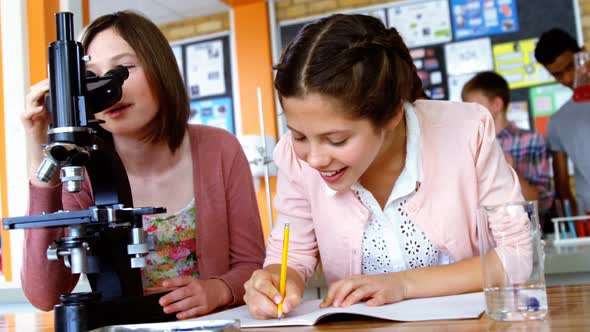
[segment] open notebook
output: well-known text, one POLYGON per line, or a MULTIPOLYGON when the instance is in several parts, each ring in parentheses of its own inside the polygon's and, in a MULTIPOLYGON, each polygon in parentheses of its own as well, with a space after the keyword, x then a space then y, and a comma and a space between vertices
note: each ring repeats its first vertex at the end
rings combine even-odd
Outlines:
POLYGON ((251 317, 246 306, 239 307, 199 318, 196 320, 218 320, 239 319, 242 327, 268 327, 285 326, 314 325, 322 318, 334 314, 353 314, 389 320, 402 321, 412 321, 435 320, 457 319, 478 318, 485 309, 485 301, 484 296, 482 292, 440 297, 406 300, 401 302, 377 307, 370 307, 363 303, 356 304, 347 308, 338 308, 332 307, 320 309, 319 305, 322 300, 316 300, 306 301, 282 319, 256 320, 251 317))

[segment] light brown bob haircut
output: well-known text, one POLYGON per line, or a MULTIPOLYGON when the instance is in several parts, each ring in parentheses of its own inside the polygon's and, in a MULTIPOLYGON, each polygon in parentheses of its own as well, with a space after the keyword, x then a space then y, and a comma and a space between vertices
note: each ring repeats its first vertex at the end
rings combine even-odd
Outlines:
POLYGON ((149 142, 166 141, 171 151, 174 152, 180 145, 187 129, 190 110, 188 96, 173 52, 166 38, 155 24, 147 18, 135 12, 125 10, 102 16, 93 21, 84 31, 81 42, 86 50, 89 45, 99 33, 108 29, 112 29, 126 41, 135 52, 143 69, 150 88, 159 105, 159 110, 145 135, 144 139, 149 142))

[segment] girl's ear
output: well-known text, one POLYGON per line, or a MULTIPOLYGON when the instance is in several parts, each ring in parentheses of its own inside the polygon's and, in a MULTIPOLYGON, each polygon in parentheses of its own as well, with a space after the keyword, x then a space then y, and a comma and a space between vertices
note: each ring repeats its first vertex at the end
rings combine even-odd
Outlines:
POLYGON ((499 97, 494 97, 496 98, 493 98, 491 105, 493 109, 492 112, 494 115, 495 116, 497 115, 495 114, 500 114, 504 113, 508 105, 505 105, 503 100, 499 97))

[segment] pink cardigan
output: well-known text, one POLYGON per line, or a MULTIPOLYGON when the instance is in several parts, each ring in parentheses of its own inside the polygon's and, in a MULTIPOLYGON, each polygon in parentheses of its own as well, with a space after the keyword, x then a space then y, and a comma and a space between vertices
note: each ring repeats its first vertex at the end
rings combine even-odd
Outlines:
MULTIPOLYGON (((479 255, 476 231, 476 210, 481 205, 495 205, 503 202, 523 200, 517 176, 504 159, 502 151, 496 142, 493 121, 488 111, 476 104, 433 101, 416 101, 413 106, 419 122, 421 136, 423 180, 418 191, 406 204, 406 211, 413 222, 421 228, 436 247, 457 261, 479 255)), ((277 222, 267 243, 267 254, 265 265, 280 264, 284 223, 290 222, 289 266, 299 270, 306 279, 313 273, 320 255, 327 282, 332 283, 348 276, 361 274, 362 256, 361 247, 364 228, 370 214, 350 190, 330 195, 326 190, 326 186, 319 173, 295 155, 291 141, 291 136, 288 132, 279 142, 274 153, 275 161, 279 168, 278 183, 275 205, 278 213, 277 222)), ((527 278, 531 270, 528 263, 511 259, 515 243, 531 244, 528 235, 528 222, 521 220, 499 220, 494 229, 498 232, 508 232, 513 235, 510 243, 500 243, 496 251, 506 270, 517 273, 517 279, 527 278)))
MULTIPOLYGON (((243 284, 248 280, 253 271, 261 268, 264 257, 264 242, 260 219, 249 164, 236 138, 225 131, 215 128, 191 124, 189 131, 193 165, 197 239, 196 255, 200 277, 204 279, 215 278, 223 280, 229 287, 233 296, 232 305, 242 304, 244 292, 243 284)), ((71 292, 77 281, 78 275, 72 275, 61 261, 47 261, 46 256, 47 246, 58 237, 63 236, 64 230, 60 229, 30 229, 25 231, 25 243, 21 276, 23 289, 30 302, 39 309, 50 310, 58 301, 58 295, 71 292)), ((83 189, 79 194, 61 193, 61 185, 54 188, 41 188, 30 186, 29 215, 60 210, 79 210, 88 208, 93 202, 89 184, 86 180, 83 189)))

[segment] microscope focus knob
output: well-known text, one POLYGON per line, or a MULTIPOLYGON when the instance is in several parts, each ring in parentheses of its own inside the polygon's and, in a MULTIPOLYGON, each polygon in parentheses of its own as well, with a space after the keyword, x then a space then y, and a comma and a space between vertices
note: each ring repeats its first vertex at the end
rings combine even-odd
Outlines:
POLYGON ((58 248, 56 246, 52 245, 50 246, 49 246, 46 253, 47 255, 48 260, 59 260, 58 248))
POLYGON ((144 243, 128 244, 127 246, 127 250, 129 255, 137 255, 141 254, 145 255, 149 252, 149 248, 147 243, 143 242, 144 243))
POLYGON ((130 260, 131 264, 131 268, 144 268, 147 264, 147 262, 145 256, 135 256, 137 257, 132 257, 130 260))

